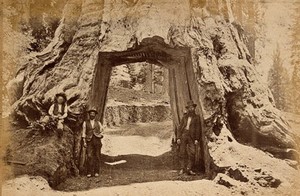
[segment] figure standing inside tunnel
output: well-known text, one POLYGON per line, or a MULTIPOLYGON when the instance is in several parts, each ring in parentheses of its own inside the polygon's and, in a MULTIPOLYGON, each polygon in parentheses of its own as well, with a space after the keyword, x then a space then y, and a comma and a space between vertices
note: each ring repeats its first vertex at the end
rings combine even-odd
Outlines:
POLYGON ((97 113, 96 109, 90 109, 88 112, 89 116, 89 120, 86 120, 83 124, 83 133, 82 131, 83 144, 87 151, 87 165, 86 163, 87 169, 87 177, 91 177, 93 174, 96 178, 97 177, 99 176, 100 168, 100 160, 102 143, 101 140, 103 137, 102 133, 103 131, 103 127, 101 123, 95 119, 97 114, 97 113))
POLYGON ((179 146, 179 152, 180 170, 179 174, 181 175, 185 172, 190 175, 195 175, 196 173, 192 170, 193 164, 194 166, 196 151, 196 147, 198 147, 200 141, 201 131, 201 125, 200 116, 195 113, 195 109, 197 105, 193 101, 189 101, 186 107, 188 111, 187 112, 183 117, 180 122, 180 125, 177 134, 177 143, 179 146))

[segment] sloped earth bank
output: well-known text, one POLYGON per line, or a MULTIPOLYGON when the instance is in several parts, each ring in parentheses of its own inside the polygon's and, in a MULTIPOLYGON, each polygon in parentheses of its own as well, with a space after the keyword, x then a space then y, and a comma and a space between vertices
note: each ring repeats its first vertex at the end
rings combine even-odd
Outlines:
POLYGON ((169 96, 165 96, 160 94, 151 93, 143 91, 137 91, 132 89, 119 87, 118 88, 110 87, 108 89, 108 95, 107 102, 105 110, 104 119, 104 124, 108 126, 117 126, 126 124, 130 123, 160 122, 167 121, 172 119, 169 96))
POLYGON ((199 175, 194 177, 182 176, 178 176, 175 172, 171 162, 170 146, 169 139, 171 136, 168 132, 152 129, 148 132, 145 132, 145 128, 154 127, 159 125, 164 129, 159 130, 167 130, 172 126, 166 122, 162 124, 140 124, 134 127, 121 129, 111 129, 106 132, 104 143, 103 152, 111 156, 104 156, 105 163, 103 165, 100 177, 88 179, 84 177, 76 177, 70 178, 64 183, 57 186, 60 191, 55 191, 51 189, 46 181, 40 177, 23 176, 6 182, 3 186, 3 195, 112 195, 133 195, 137 194, 152 195, 244 195, 300 195, 299 171, 288 165, 286 161, 275 158, 270 154, 266 153, 254 148, 237 143, 227 127, 223 127, 219 136, 213 134, 211 138, 217 145, 209 145, 209 150, 217 166, 224 169, 212 180, 206 180, 204 176, 199 175), (122 149, 126 148, 131 145, 126 154, 122 149), (148 155, 140 155, 141 151, 148 152, 148 155), (144 129, 143 134, 139 135, 139 132, 144 129), (119 136, 120 132, 125 136, 119 136), (139 145, 139 149, 134 147, 139 145))
POLYGON ((115 102, 113 103, 108 104, 105 111, 104 120, 105 125, 110 126, 117 126, 130 123, 134 123, 143 122, 141 123, 150 122, 161 122, 172 119, 171 109, 169 104, 154 103, 152 104, 147 103, 147 105, 143 103, 133 103, 129 105, 120 102, 118 103, 115 102))

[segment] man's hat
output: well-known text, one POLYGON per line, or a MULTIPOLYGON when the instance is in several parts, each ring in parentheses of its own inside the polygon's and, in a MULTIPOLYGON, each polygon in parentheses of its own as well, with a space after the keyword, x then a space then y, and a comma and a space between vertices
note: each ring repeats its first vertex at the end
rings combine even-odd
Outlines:
POLYGON ((95 112, 97 115, 98 113, 96 109, 96 108, 93 107, 91 108, 87 111, 88 113, 93 112, 95 112))
POLYGON ((55 96, 56 98, 61 97, 63 97, 65 101, 67 101, 67 97, 65 93, 61 92, 62 93, 57 93, 55 96))
POLYGON ((191 100, 187 102, 186 108, 190 107, 191 106, 196 107, 198 105, 196 104, 191 100))

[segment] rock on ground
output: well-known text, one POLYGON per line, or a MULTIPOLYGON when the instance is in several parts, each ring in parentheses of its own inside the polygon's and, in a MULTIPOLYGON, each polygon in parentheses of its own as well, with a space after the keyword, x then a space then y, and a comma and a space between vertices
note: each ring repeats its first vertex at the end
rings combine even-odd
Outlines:
POLYGON ((217 174, 214 180, 215 182, 231 188, 236 193, 240 192, 256 194, 265 194, 269 193, 281 195, 293 195, 294 191, 300 191, 298 179, 300 176, 300 171, 290 166, 287 161, 279 159, 268 153, 239 143, 234 139, 231 132, 224 126, 219 136, 213 135, 209 144, 209 150, 213 160, 216 165, 223 170, 222 173, 217 174))
POLYGON ((11 142, 7 149, 5 160, 9 163, 13 164, 12 170, 14 175, 25 175, 23 174, 43 176, 47 180, 51 186, 55 186, 65 180, 69 176, 78 174, 78 171, 74 163, 73 150, 73 135, 70 131, 65 131, 62 138, 58 138, 56 133, 50 133, 50 135, 42 135, 37 131, 32 130, 28 129, 21 129, 13 132, 11 136, 11 142), (14 164, 16 162, 20 162, 24 164, 14 164))

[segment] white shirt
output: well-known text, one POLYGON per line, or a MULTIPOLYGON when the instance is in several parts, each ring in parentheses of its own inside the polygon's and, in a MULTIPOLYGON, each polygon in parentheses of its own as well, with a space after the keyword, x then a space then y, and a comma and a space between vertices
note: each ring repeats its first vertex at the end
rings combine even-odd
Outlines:
POLYGON ((188 117, 186 128, 186 130, 189 130, 191 121, 193 119, 190 117, 188 117))
MULTIPOLYGON (((54 104, 52 104, 51 107, 50 107, 48 112, 50 116, 55 116, 53 112, 54 112, 54 104)), ((63 114, 62 118, 66 118, 68 114, 66 113, 68 113, 68 109, 67 105, 65 105, 64 109, 64 116, 63 114)), ((61 113, 63 113, 62 110, 62 104, 58 104, 58 111, 61 113)))
MULTIPOLYGON (((83 138, 87 137, 86 136, 86 123, 84 120, 83 125, 82 139, 83 138)), ((92 128, 94 128, 96 120, 95 122, 95 119, 92 120, 90 120, 90 121, 92 128)), ((98 121, 97 121, 99 124, 100 129, 100 133, 102 133, 104 128, 103 128, 102 124, 98 121)))
MULTIPOLYGON (((94 128, 95 122, 94 118, 93 120, 90 120, 90 121, 92 128, 94 128)), ((84 123, 85 123, 85 122, 84 121, 84 123)))

